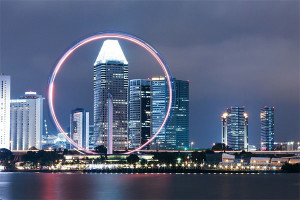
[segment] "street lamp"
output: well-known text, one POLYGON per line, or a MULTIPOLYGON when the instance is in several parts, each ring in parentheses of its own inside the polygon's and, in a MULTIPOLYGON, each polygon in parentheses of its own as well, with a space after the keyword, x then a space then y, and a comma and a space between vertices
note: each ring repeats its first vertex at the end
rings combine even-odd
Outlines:
POLYGON ((152 149, 154 149, 154 144, 156 143, 152 142, 151 150, 152 149))
POLYGON ((158 152, 159 150, 159 146, 161 142, 158 142, 158 147, 157 145, 158 148, 158 152))
POLYGON ((192 140, 191 145, 191 149, 192 149, 194 142, 192 140))

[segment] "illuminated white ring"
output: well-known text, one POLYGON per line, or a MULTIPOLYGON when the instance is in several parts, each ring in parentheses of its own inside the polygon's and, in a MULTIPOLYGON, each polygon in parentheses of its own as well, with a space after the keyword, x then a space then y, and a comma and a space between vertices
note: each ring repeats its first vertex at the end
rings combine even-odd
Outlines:
POLYGON ((114 38, 126 40, 130 42, 134 43, 142 47, 147 51, 154 57, 161 67, 163 71, 167 81, 169 94, 169 100, 166 114, 163 121, 161 125, 154 135, 145 143, 139 147, 135 149, 125 153, 126 154, 130 154, 140 150, 154 140, 154 139, 159 133, 165 125, 170 114, 172 102, 172 90, 171 75, 168 67, 159 53, 150 45, 141 39, 129 34, 125 33, 118 32, 114 32, 108 31, 110 32, 102 32, 91 36, 84 39, 80 41, 69 49, 61 58, 55 67, 53 72, 49 80, 48 93, 48 99, 49 107, 51 114, 53 120, 57 128, 64 136, 68 141, 78 149, 86 153, 94 154, 94 152, 83 148, 76 143, 68 136, 59 123, 55 113, 53 100, 54 92, 54 81, 57 74, 60 69, 69 56, 77 49, 82 46, 93 41, 103 39, 114 38))

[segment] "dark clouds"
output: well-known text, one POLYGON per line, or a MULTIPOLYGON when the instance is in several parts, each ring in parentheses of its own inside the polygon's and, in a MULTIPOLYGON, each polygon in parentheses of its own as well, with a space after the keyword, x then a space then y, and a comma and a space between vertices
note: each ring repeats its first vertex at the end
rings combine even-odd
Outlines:
MULTIPOLYGON (((48 77, 55 63, 66 49, 80 39, 90 34, 107 30, 116 30, 131 33, 144 39, 157 48, 170 66, 173 76, 190 81, 191 117, 191 139, 198 145, 207 147, 216 141, 220 141, 221 131, 220 116, 227 106, 245 106, 249 116, 249 143, 259 145, 259 109, 266 105, 275 106, 276 134, 276 141, 300 139, 299 124, 299 90, 299 1, 181 1, 156 1, 152 2, 118 1, 109 2, 87 1, 26 1, 0 1, 1 31, 1 44, 0 71, 12 75, 12 94, 15 99, 26 90, 35 90, 46 96, 48 77)), ((92 66, 102 42, 96 42, 80 49, 66 64, 57 79, 56 108, 60 120, 67 126, 71 109, 80 106, 92 110, 92 66)), ((157 64, 141 49, 121 40, 122 47, 129 62, 130 78, 144 78, 162 74, 157 64)))

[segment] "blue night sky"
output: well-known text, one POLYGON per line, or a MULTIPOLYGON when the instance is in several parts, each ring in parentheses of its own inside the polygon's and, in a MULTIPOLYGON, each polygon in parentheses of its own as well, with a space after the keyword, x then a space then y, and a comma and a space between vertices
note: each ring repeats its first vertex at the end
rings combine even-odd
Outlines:
MULTIPOLYGON (((275 106, 275 141, 300 140, 300 103, 299 36, 299 1, 151 1, 79 1, 9 1, 1 0, 0 5, 0 52, 0 72, 12 76, 12 98, 17 98, 28 90, 36 91, 47 98, 47 83, 51 71, 62 54, 76 42, 93 33, 110 30, 126 32, 140 37, 155 47, 162 55, 170 67, 173 77, 184 80, 190 80, 190 140, 195 142, 195 147, 210 147, 212 143, 221 141, 221 115, 229 106, 244 106, 249 116, 249 144, 259 145, 260 139, 260 121, 259 116, 260 108, 266 106, 275 106)), ((64 127, 68 127, 70 111, 77 107, 82 107, 92 112, 93 104, 93 64, 104 41, 98 41, 80 48, 66 63, 57 78, 55 100, 55 108, 59 119, 64 127)), ((129 64, 129 78, 145 78, 164 74, 159 66, 149 54, 139 47, 124 41, 119 41, 129 64)), ((47 103, 45 100, 45 119, 49 120, 50 133, 57 133, 50 120, 47 103)))

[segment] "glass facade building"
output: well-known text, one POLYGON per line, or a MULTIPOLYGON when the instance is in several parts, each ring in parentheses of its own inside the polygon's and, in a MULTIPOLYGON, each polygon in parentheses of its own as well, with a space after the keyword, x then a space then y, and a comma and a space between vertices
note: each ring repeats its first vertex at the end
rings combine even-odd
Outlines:
POLYGON ((248 114, 244 112, 246 111, 244 107, 229 107, 231 108, 227 108, 227 112, 222 115, 222 142, 227 145, 234 150, 247 150, 248 144, 248 114))
POLYGON ((128 131, 128 148, 137 148, 149 140, 151 135, 151 127, 150 129, 151 121, 151 106, 150 102, 151 98, 151 80, 145 79, 135 79, 129 81, 129 90, 128 113, 129 124, 128 131))
POLYGON ((97 146, 95 146, 96 142, 96 139, 94 133, 94 125, 89 125, 89 149, 92 150, 97 146))
POLYGON ((73 110, 70 116, 70 136, 72 140, 80 146, 86 149, 89 149, 89 112, 82 108, 78 108, 74 110, 73 110))
POLYGON ((273 150, 274 144, 274 107, 269 107, 265 106, 267 107, 262 108, 260 113, 261 125, 261 150, 266 150, 268 151, 273 150))
POLYGON ((128 63, 117 40, 105 40, 97 58, 94 64, 94 134, 96 138, 96 145, 103 145, 107 147, 108 116, 108 94, 112 94, 113 104, 113 150, 121 150, 127 148, 127 108, 128 76, 128 63))
POLYGON ((174 97, 175 95, 174 102, 175 100, 172 117, 173 127, 175 128, 176 134, 176 148, 178 149, 182 149, 189 148, 189 81, 179 80, 174 79, 176 80, 173 81, 174 87, 174 97))
MULTIPOLYGON (((173 97, 171 112, 171 114, 165 126, 158 135, 154 142, 154 148, 161 149, 181 149, 189 147, 189 82, 187 81, 172 79, 173 97)), ((152 135, 156 133, 163 121, 165 116, 168 104, 168 91, 167 82, 164 77, 153 77, 151 84, 151 109, 152 115, 151 119, 152 135)))

